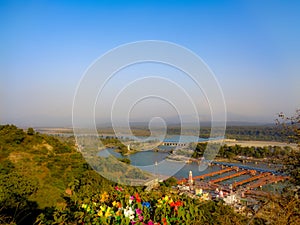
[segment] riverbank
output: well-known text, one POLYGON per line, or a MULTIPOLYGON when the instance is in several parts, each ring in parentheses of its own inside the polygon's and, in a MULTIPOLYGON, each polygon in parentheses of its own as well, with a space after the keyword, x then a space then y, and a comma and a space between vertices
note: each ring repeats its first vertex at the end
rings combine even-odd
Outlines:
MULTIPOLYGON (((220 157, 215 157, 217 158, 213 159, 214 162, 233 163, 240 163, 244 164, 247 163, 251 163, 255 164, 262 163, 268 165, 279 164, 282 162, 278 159, 268 158, 257 159, 259 158, 249 158, 251 157, 243 158, 237 157, 233 159, 226 158, 220 157)), ((179 155, 175 155, 171 154, 165 159, 168 161, 182 163, 188 163, 186 164, 195 163, 200 164, 202 158, 193 158, 179 155)))
POLYGON ((225 144, 228 146, 240 145, 242 147, 261 147, 276 146, 284 148, 285 147, 289 147, 296 150, 297 149, 299 149, 298 145, 295 143, 290 143, 271 141, 245 141, 233 139, 225 139, 223 143, 225 146, 225 144))

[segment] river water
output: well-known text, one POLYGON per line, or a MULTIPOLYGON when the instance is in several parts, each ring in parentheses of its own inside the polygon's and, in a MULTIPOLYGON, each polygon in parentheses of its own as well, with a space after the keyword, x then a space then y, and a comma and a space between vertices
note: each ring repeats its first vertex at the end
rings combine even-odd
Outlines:
MULTIPOLYGON (((191 172, 192 170, 193 176, 197 176, 219 170, 221 169, 221 166, 214 165, 208 166, 205 165, 200 167, 197 163, 192 163, 188 164, 181 162, 166 160, 166 157, 170 154, 165 152, 158 152, 150 150, 148 151, 143 151, 132 154, 128 156, 123 156, 119 153, 114 151, 111 147, 110 149, 106 149, 99 152, 99 156, 106 157, 112 155, 118 158, 129 158, 131 162, 131 165, 139 168, 146 171, 156 174, 160 174, 169 176, 173 176, 179 179, 187 178, 190 170, 191 172)), ((234 165, 250 166, 254 168, 261 168, 275 171, 276 167, 261 163, 259 164, 252 163, 242 164, 237 163, 234 165)), ((225 184, 245 179, 250 175, 244 175, 222 182, 225 184)), ((207 180, 214 179, 220 177, 226 176, 234 172, 229 172, 219 175, 212 177, 214 178, 209 177, 205 179, 207 180)))

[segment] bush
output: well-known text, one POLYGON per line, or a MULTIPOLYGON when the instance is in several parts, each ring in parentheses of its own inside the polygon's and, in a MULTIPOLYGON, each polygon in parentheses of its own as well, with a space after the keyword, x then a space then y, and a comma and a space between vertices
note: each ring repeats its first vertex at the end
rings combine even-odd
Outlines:
POLYGON ((34 135, 35 133, 34 129, 32 128, 28 128, 27 131, 27 135, 34 135))
POLYGON ((234 224, 243 224, 244 217, 235 213, 230 207, 224 205, 220 202, 218 203, 210 201, 206 202, 201 202, 198 200, 194 200, 187 197, 170 194, 163 195, 159 192, 149 192, 149 193, 138 191, 132 188, 126 188, 115 186, 114 190, 109 190, 82 198, 78 199, 76 191, 78 185, 81 185, 80 190, 85 189, 78 180, 77 183, 71 187, 72 192, 69 197, 68 204, 65 208, 61 209, 57 208, 49 215, 41 214, 37 222, 52 224, 52 223, 69 224, 144 224, 148 225, 161 224, 234 224))
POLYGON ((124 163, 129 164, 131 163, 131 160, 128 158, 120 158, 122 159, 117 159, 120 161, 124 163))

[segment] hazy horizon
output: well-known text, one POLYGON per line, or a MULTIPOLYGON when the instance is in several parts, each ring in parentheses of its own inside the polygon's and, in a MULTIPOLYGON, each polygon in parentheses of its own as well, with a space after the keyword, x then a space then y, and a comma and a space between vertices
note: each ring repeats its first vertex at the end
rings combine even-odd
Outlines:
MULTIPOLYGON (((156 1, 81 1, 77 2, 65 1, 38 2, 6 1, 0 2, 0 25, 1 29, 0 74, 0 124, 15 124, 19 126, 46 127, 68 127, 72 125, 72 105, 77 86, 82 76, 92 62, 111 49, 124 44, 144 40, 161 40, 175 43, 189 49, 201 57, 213 72, 223 92, 227 110, 227 121, 273 123, 277 113, 283 112, 291 116, 300 105, 300 60, 300 2, 292 1, 275 1, 156 1)), ((122 109, 132 97, 148 88, 178 100, 178 104, 187 109, 179 116, 190 117, 198 116, 203 121, 211 120, 209 100, 186 76, 183 72, 162 64, 150 63, 126 67, 117 73, 104 88, 96 104, 96 124, 109 122, 112 104, 122 87, 134 80, 151 76, 147 87, 138 84, 132 86, 133 92, 125 92, 114 117, 121 121, 128 118, 122 109), (188 103, 181 97, 184 92, 176 91, 176 85, 165 82, 171 80, 187 91, 198 113, 194 114, 184 105, 188 103)), ((176 121, 177 111, 168 102, 153 98, 137 104, 130 113, 130 121, 143 122, 158 117, 176 121)))

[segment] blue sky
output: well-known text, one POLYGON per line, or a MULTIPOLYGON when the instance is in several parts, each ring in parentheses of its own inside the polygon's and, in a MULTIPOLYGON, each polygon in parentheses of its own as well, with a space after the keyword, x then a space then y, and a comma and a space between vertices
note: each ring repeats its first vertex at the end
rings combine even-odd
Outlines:
MULTIPOLYGON (((0 115, 0 123, 13 123, 23 126, 71 126, 71 121, 73 97, 80 79, 85 71, 92 62, 109 50, 125 43, 143 40, 161 40, 173 42, 191 50, 201 57, 212 70, 222 87, 227 107, 229 120, 272 122, 275 114, 282 111, 291 114, 300 106, 300 43, 300 3, 296 1, 249 1, 51 1, 0 1, 0 100, 1 104, 0 115)), ((138 111, 142 114, 150 110, 145 106, 144 111, 138 111)))

